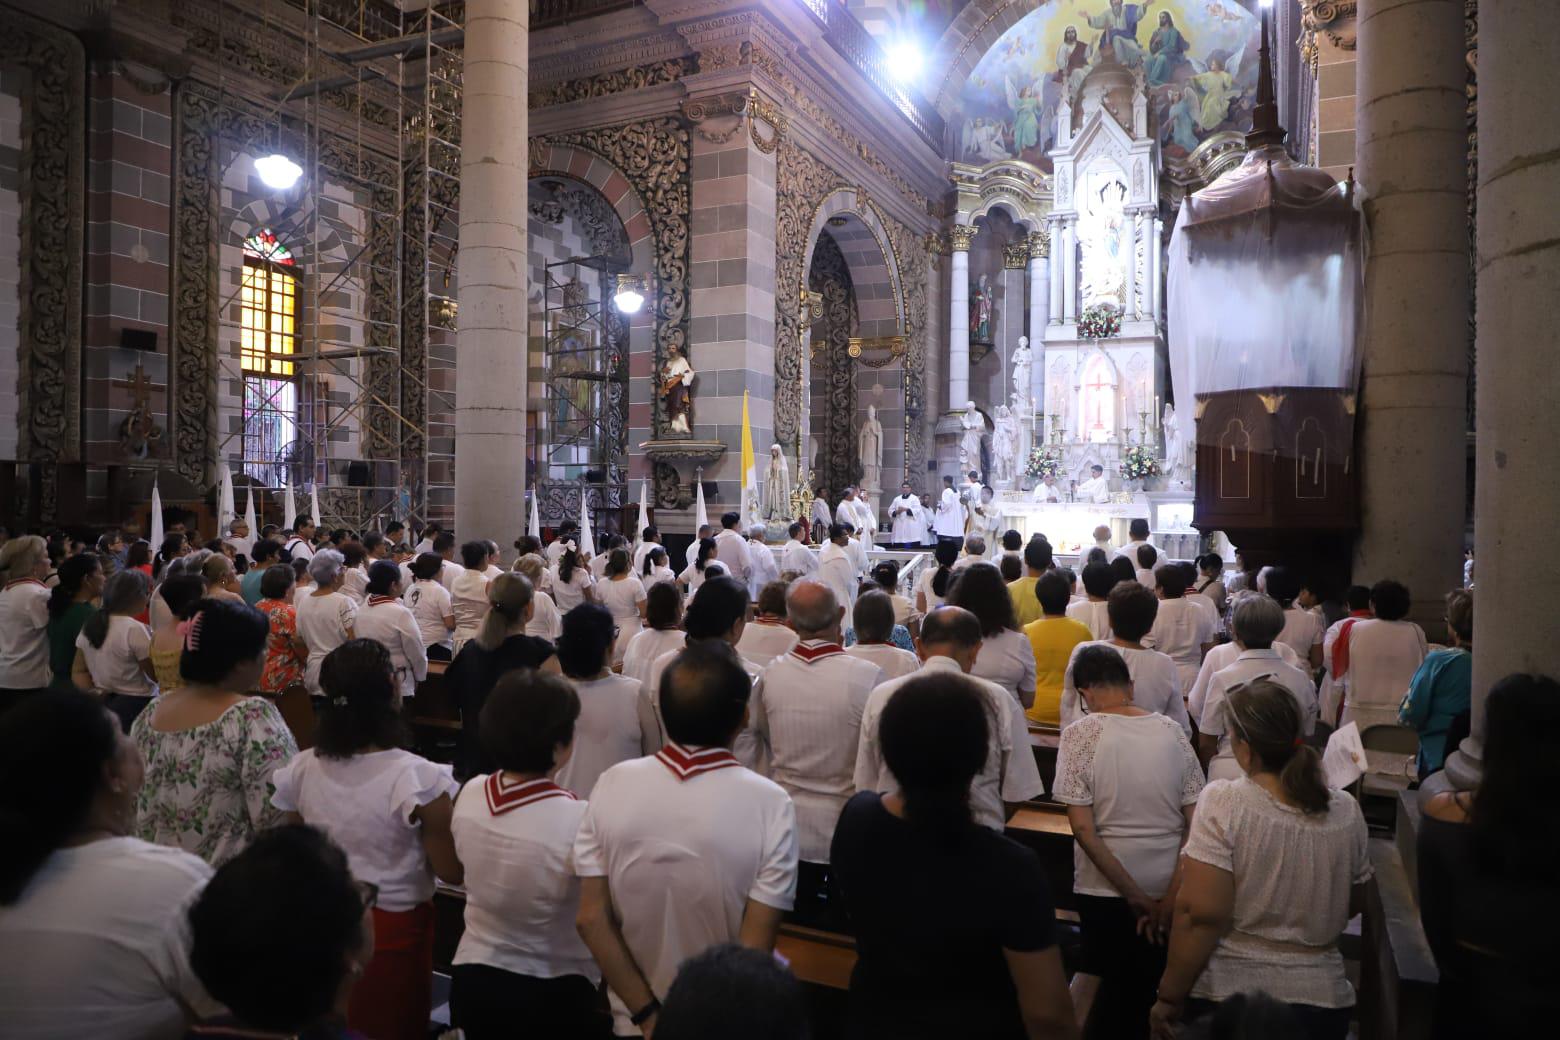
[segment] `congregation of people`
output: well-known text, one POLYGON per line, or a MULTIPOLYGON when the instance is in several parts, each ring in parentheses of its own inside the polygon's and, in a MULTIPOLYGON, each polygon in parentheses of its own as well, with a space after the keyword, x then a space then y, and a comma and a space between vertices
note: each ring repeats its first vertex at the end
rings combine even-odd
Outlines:
MULTIPOLYGON (((785 922, 852 937, 847 1031, 852 1037, 1348 1036, 1358 997, 1339 945, 1372 880, 1367 821, 1353 792, 1329 787, 1319 751, 1339 727, 1407 726, 1419 736, 1412 781, 1437 773, 1470 730, 1474 590, 1446 594, 1444 633, 1409 622, 1410 590, 1389 577, 1337 590, 1283 565, 1226 572, 1220 556, 1168 560, 1139 520, 1118 548, 1103 527, 1073 572, 1043 537, 996 530, 950 478, 936 508, 904 485, 879 522, 852 491, 776 544, 733 512, 672 552, 654 526, 588 543, 578 523, 516 540, 509 567, 495 544, 439 528, 323 531, 309 518, 252 533, 240 521, 206 544, 175 523, 157 547, 110 532, 93 544, 19 534, 0 547, 0 1034, 21 1037, 429 1037, 439 893, 459 893, 464 917, 449 971, 448 1023, 465 1037, 807 1037, 804 991, 774 950, 785 922), (1005 833, 1015 814, 1041 798, 1062 806, 1073 838, 1072 934, 1037 852, 1005 833), (408 723, 431 675, 460 713, 451 755, 421 754, 408 723), (919 575, 871 553, 876 540, 926 551, 919 575), (1068 970, 1101 980, 1085 1024, 1078 1022, 1068 970), (1056 777, 1046 790, 1032 734, 1057 734, 1056 777)), ((1513 674, 1490 690, 1480 787, 1430 800, 1420 841, 1420 907, 1441 977, 1437 1035, 1520 1035, 1547 1006, 1548 935, 1518 925, 1525 908, 1552 905, 1558 823, 1541 781, 1560 691, 1550 677, 1513 674)))

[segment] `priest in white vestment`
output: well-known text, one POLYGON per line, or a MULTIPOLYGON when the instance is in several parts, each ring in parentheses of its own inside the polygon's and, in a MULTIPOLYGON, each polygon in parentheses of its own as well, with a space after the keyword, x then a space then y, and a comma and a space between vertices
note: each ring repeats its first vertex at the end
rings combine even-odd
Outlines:
POLYGON ((962 540, 965 532, 965 509, 958 492, 954 490, 952 479, 944 477, 945 486, 938 505, 934 522, 934 530, 940 540, 944 538, 962 540))
POLYGON ((1091 467, 1091 477, 1079 483, 1077 490, 1077 497, 1079 501, 1100 504, 1108 503, 1110 499, 1110 492, 1108 480, 1104 475, 1103 465, 1096 464, 1091 467))
POLYGON ((783 547, 780 568, 782 573, 791 572, 801 576, 808 576, 815 573, 819 566, 817 556, 798 539, 802 529, 800 523, 793 523, 789 529, 789 539, 783 547))
POLYGON ((904 547, 922 545, 926 533, 922 522, 920 501, 914 494, 908 481, 901 484, 901 493, 889 504, 889 517, 891 525, 891 540, 894 545, 904 547))
POLYGON ((856 565, 849 550, 850 540, 841 528, 836 527, 839 536, 829 538, 823 546, 818 557, 819 567, 817 579, 825 583, 834 593, 838 602, 849 608, 853 607, 858 587, 856 565))

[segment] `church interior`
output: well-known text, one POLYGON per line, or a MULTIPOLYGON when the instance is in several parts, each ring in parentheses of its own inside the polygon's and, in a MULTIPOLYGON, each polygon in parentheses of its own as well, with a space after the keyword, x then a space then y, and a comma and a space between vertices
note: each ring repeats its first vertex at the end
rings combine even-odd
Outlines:
POLYGON ((1560 724, 1560 645, 1532 598, 1560 585, 1560 560, 1536 536, 1560 502, 1539 419, 1560 403, 1553 362, 1560 283, 1560 113, 1545 87, 1560 47, 1540 1, 1405 0, 0 0, 0 787, 1 791, 0 1016, 29 1036, 591 1037, 1248 1036, 1377 1040, 1519 1035, 1550 1008, 1557 810, 1537 793, 1549 724, 1560 724), (90 958, 67 936, 114 911, 84 849, 120 841, 147 924, 115 924, 90 958), (938 802, 945 734, 989 688, 1000 702, 975 722, 993 757, 938 802), (288 943, 342 953, 312 974, 271 966, 288 943), (34 785, 68 770, 70 792, 34 800, 34 785), (189 904, 186 936, 148 938, 189 904))

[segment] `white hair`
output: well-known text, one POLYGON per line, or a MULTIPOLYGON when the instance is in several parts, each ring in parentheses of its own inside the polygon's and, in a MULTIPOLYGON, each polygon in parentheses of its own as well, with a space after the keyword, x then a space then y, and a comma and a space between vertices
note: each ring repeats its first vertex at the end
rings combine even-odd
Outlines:
POLYGON ((316 585, 323 588, 333 583, 344 569, 344 555, 333 549, 322 549, 315 554, 307 566, 307 573, 316 585))

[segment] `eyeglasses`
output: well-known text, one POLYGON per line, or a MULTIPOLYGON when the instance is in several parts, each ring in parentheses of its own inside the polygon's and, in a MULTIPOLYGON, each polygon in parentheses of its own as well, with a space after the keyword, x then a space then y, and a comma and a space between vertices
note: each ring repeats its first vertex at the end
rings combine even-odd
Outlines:
POLYGON ((379 886, 371 882, 363 881, 355 881, 354 883, 362 903, 362 908, 366 911, 374 908, 377 904, 379 893, 379 886))

